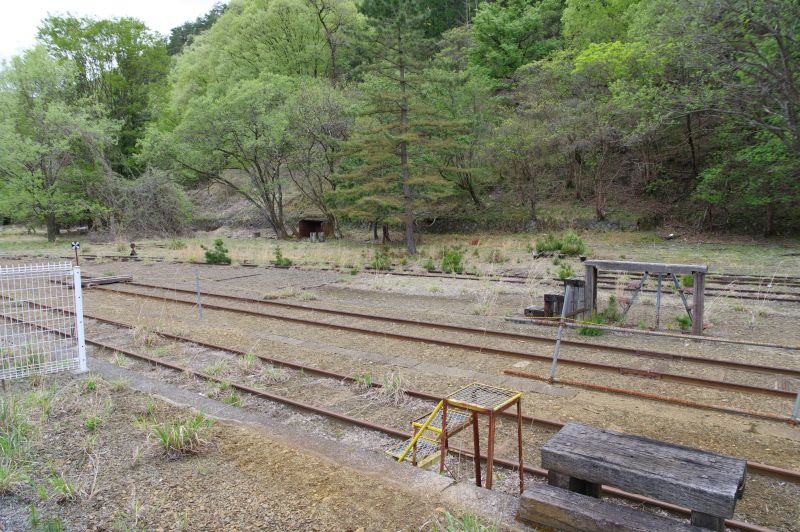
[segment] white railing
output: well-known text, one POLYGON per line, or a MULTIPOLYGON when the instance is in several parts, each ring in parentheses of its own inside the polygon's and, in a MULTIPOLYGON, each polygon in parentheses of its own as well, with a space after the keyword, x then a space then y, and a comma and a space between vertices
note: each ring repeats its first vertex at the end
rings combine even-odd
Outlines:
POLYGON ((12 266, 0 266, 0 345, 0 379, 14 379, 34 375, 71 370, 86 371, 86 362, 80 269, 67 262, 55 264, 39 264, 12 266))

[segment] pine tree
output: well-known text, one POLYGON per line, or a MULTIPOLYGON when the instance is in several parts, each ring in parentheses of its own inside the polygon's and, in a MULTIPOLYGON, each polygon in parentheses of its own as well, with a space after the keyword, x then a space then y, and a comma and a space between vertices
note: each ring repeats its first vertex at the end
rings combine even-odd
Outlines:
POLYGON ((369 73, 365 77, 362 89, 366 103, 358 122, 358 130, 352 144, 354 148, 350 171, 341 176, 343 183, 332 199, 344 217, 378 223, 403 223, 405 227, 405 242, 408 253, 416 254, 414 223, 420 208, 431 208, 441 196, 448 194, 452 187, 435 170, 426 154, 436 143, 434 129, 439 126, 421 102, 417 83, 426 49, 430 50, 430 42, 425 38, 423 30, 428 11, 423 0, 366 0, 361 9, 371 22, 369 32, 363 36, 362 45, 371 58, 369 73))

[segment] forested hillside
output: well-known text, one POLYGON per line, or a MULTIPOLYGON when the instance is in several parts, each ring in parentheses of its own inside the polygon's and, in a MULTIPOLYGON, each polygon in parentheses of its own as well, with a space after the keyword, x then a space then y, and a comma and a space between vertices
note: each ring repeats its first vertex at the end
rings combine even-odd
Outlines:
POLYGON ((602 221, 620 218, 648 227, 669 221, 696 230, 729 230, 768 234, 798 232, 800 209, 800 5, 794 0, 233 0, 161 37, 134 19, 97 20, 54 15, 41 22, 38 45, 6 64, 0 76, 0 212, 7 219, 35 225, 45 222, 53 239, 59 227, 82 220, 115 233, 181 231, 189 228, 192 208, 184 190, 218 182, 242 197, 278 237, 292 236, 298 217, 312 212, 339 226, 356 223, 403 232, 408 251, 414 253, 416 231, 478 228, 529 229, 580 217, 602 221))

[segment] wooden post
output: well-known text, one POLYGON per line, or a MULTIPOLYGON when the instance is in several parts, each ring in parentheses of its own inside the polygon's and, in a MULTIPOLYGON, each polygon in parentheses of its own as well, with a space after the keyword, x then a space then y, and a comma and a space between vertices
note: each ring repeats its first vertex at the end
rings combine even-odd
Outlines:
POLYGON ((587 311, 590 318, 596 308, 597 269, 595 267, 590 265, 585 265, 585 294, 587 311))
POLYGON ((725 524, 725 520, 726 519, 699 512, 693 511, 691 513, 691 524, 698 527, 711 530, 715 532, 725 532, 726 529, 725 524))
POLYGON ((439 472, 440 474, 444 472, 446 455, 447 455, 447 430, 446 425, 447 407, 448 403, 446 397, 443 401, 442 409, 440 443, 440 465, 439 472))
POLYGON ((487 458, 487 466, 485 487, 488 489, 492 489, 493 479, 494 441, 495 437, 495 416, 494 412, 489 412, 489 420, 487 458))
POLYGON ((517 427, 518 449, 519 476, 520 478, 520 494, 524 493, 524 473, 522 440, 522 421, 521 398, 517 400, 517 427))
POLYGON ((662 283, 662 279, 663 275, 659 272, 657 279, 657 283, 656 306, 656 330, 660 329, 660 307, 661 301, 662 283))
POLYGON ((693 275, 694 278, 693 299, 692 334, 697 335, 703 335, 704 311, 704 288, 705 272, 694 272, 693 275))
POLYGON ((482 486, 481 473, 481 465, 479 436, 478 417, 478 413, 473 411, 472 414, 473 434, 474 444, 474 454, 475 476, 475 482, 478 487, 482 486))

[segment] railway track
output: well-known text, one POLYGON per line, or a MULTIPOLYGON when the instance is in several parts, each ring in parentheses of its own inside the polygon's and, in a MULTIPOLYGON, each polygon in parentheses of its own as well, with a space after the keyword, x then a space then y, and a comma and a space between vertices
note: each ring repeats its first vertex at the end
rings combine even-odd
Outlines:
MULTIPOLYGON (((385 331, 356 326, 321 322, 312 318, 299 318, 250 309, 246 309, 207 302, 214 294, 204 293, 206 300, 202 305, 206 309, 233 312, 251 316, 281 320, 300 324, 334 329, 387 338, 424 343, 469 350, 489 354, 546 362, 553 360, 550 355, 535 354, 523 351, 490 347, 482 344, 473 344, 385 331)), ((781 389, 677 374, 570 358, 560 356, 559 363, 568 366, 576 366, 590 369, 706 387, 735 390, 741 392, 761 394, 792 399, 796 396, 795 392, 781 389)), ((134 290, 100 287, 103 291, 190 306, 195 306, 196 302, 163 294, 143 293, 134 290)), ((788 375, 796 378, 798 371, 792 368, 779 368, 734 362, 733 367, 773 375, 788 375)), ((413 320, 393 320, 389 318, 376 318, 358 313, 333 311, 328 309, 327 313, 337 313, 342 316, 400 322, 416 326, 421 324, 413 320)), ((432 323, 426 323, 428 328, 447 328, 487 336, 489 331, 479 329, 472 329, 454 325, 442 327, 432 323)), ((224 295, 222 299, 232 298, 242 302, 268 305, 276 303, 224 295)), ((520 339, 531 340, 526 335, 493 331, 499 335, 520 339)), ((311 308, 295 304, 291 309, 315 312, 311 308)), ((154 288, 163 292, 171 292, 179 290, 145 285, 149 289, 154 288)), ((715 365, 716 359, 707 359, 713 362, 703 360, 703 364, 715 365)), ((601 343, 590 346, 594 349, 604 349, 601 343)), ((664 354, 657 355, 650 351, 649 356, 664 356, 664 354)), ((693 357, 689 362, 697 362, 698 357, 693 357)), ((633 351, 634 356, 645 356, 633 351)), ((782 417, 778 419, 786 421, 789 417, 782 417)), ((719 366, 731 367, 725 363, 719 366)))
MULTIPOLYGON (((214 292, 200 291, 202 297, 212 297, 230 301, 339 316, 351 318, 364 319, 435 329, 476 334, 485 337, 514 340, 543 342, 551 346, 554 341, 553 337, 494 330, 486 328, 475 328, 451 324, 357 312, 323 308, 284 302, 223 294, 214 292)), ((675 361, 685 361, 714 366, 726 367, 794 376, 800 376, 800 369, 768 366, 681 354, 662 351, 609 345, 590 341, 579 341, 562 339, 561 345, 587 349, 596 349, 634 356, 675 361)), ((126 285, 197 296, 197 290, 182 289, 137 282, 131 282, 126 285)), ((800 349, 800 347, 772 345, 766 346, 787 349, 800 349)), ((743 345, 765 346, 752 342, 743 345)), ((696 337, 700 339, 711 340, 706 337, 696 337)), ((681 334, 680 339, 687 338, 681 334)))
MULTIPOLYGON (((183 375, 190 375, 202 381, 225 386, 251 396, 286 405, 290 407, 402 439, 409 438, 409 433, 329 409, 309 404, 295 399, 248 386, 241 383, 225 379, 169 361, 91 338, 86 338, 86 343, 113 353, 121 353, 130 358, 156 366, 171 370, 183 375)), ((633 502, 647 504, 684 515, 689 515, 691 510, 626 492, 609 486, 603 486, 603 490, 607 495, 624 498, 633 502)), ((748 461, 748 470, 800 483, 800 472, 793 471, 748 461)), ((751 532, 766 532, 771 529, 732 519, 726 521, 726 527, 751 532)), ((296 369, 302 369, 328 377, 346 380, 350 377, 319 369, 293 364, 296 369)), ((3 319, 35 327, 62 336, 70 336, 65 333, 38 325, 31 324, 9 316, 1 315, 3 319)), ((207 347, 208 344, 164 333, 157 333, 163 337, 207 347)), ((523 469, 529 474, 546 478, 547 470, 524 465, 523 469)), ((518 470, 519 464, 515 462, 496 458, 493 462, 498 466, 518 470)), ((433 401, 438 401, 440 397, 411 390, 408 394, 433 401)), ((450 452, 472 458, 474 454, 468 450, 450 446, 450 452)), ((101 321, 129 329, 134 326, 103 319, 101 321)), ((551 427, 561 427, 564 423, 546 420, 551 427)), ((221 348, 244 357, 244 352, 225 348, 221 348)), ((261 360, 269 363, 278 362, 266 357, 258 356, 261 360)), ((381 388, 380 384, 374 382, 373 387, 381 388)), ((485 460, 485 454, 480 457, 485 460)), ((86 316, 90 319, 98 318, 86 316)))
MULTIPOLYGON (((719 297, 747 300, 800 303, 800 292, 789 292, 769 290, 755 290, 739 289, 732 285, 753 285, 760 286, 780 284, 786 287, 800 287, 800 277, 784 276, 760 276, 737 274, 738 275, 721 273, 706 275, 706 292, 719 297), (724 288, 713 286, 715 284, 725 284, 724 288)), ((422 277, 466 280, 473 281, 505 282, 515 284, 526 284, 531 281, 529 276, 515 275, 503 275, 483 277, 473 275, 435 274, 410 271, 375 271, 365 267, 364 271, 374 271, 383 275, 422 277)), ((144 260, 159 262, 169 262, 175 264, 187 264, 198 265, 187 261, 168 260, 162 257, 148 256, 127 257, 113 256, 84 255, 83 259, 89 261, 100 259, 127 262, 140 262, 144 260)), ((617 287, 608 281, 617 278, 607 273, 599 278, 607 280, 598 287, 606 291, 617 287)), ((300 268, 328 271, 337 269, 333 266, 329 268, 300 268)), ((26 257, 37 258, 36 256, 19 255, 15 257, 26 257)), ((72 256, 60 256, 57 258, 72 259, 72 256)), ((656 292, 651 289, 643 289, 644 292, 656 292)), ((667 290, 663 293, 672 293, 667 290)))

